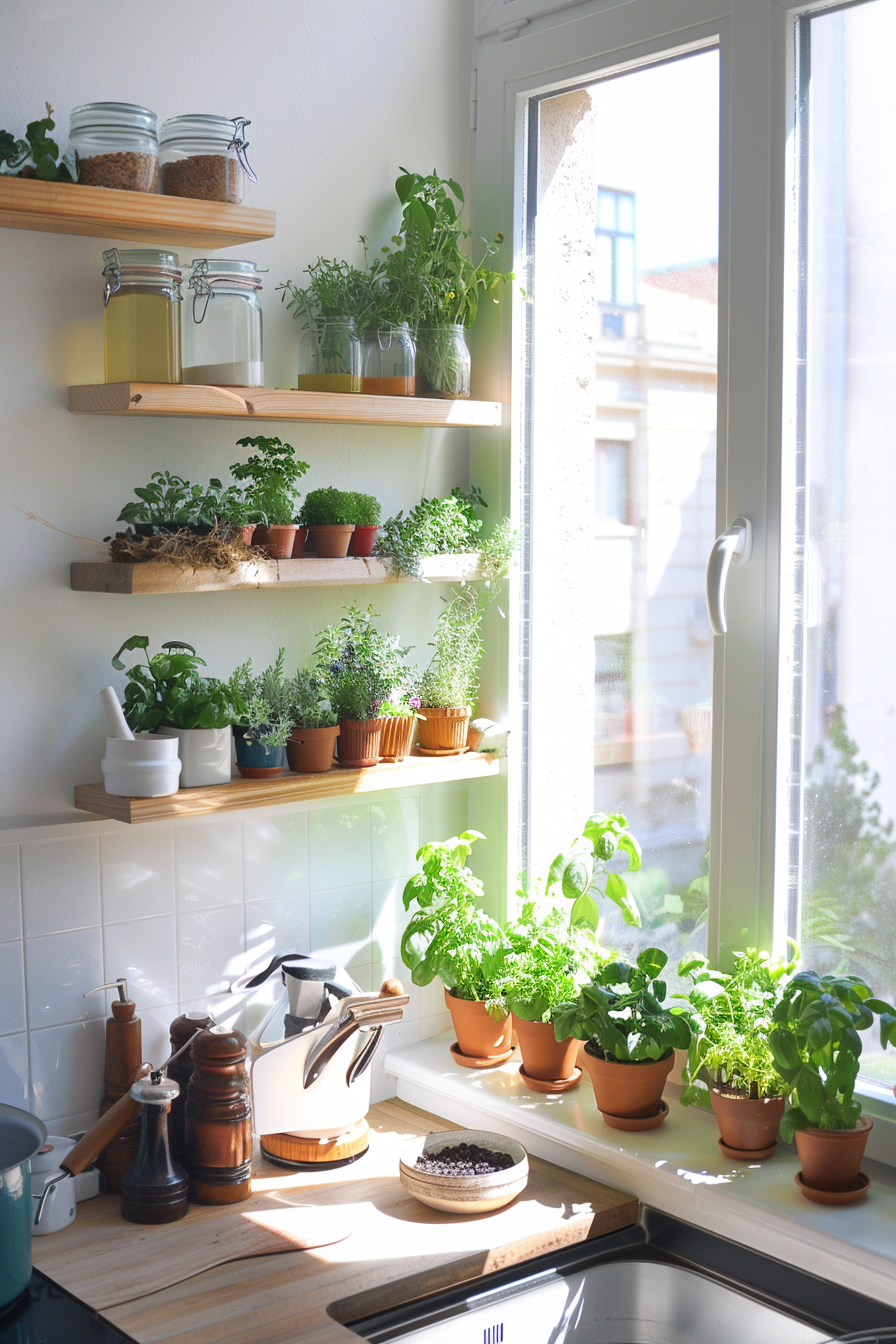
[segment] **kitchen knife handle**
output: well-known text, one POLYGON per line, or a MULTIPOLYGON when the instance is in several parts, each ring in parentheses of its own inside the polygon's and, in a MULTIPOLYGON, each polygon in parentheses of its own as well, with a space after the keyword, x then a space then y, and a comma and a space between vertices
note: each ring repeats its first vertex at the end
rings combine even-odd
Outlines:
MULTIPOLYGON (((140 1112, 141 1106, 127 1092, 106 1111, 74 1146, 60 1165, 75 1177, 86 1169, 140 1112)), ((131 1083, 146 1076, 153 1067, 148 1063, 142 1063, 131 1079, 131 1083)))

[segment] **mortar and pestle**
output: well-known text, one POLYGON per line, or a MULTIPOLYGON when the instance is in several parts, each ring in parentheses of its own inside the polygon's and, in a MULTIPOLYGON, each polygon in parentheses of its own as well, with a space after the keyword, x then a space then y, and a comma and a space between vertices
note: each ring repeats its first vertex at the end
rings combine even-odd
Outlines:
POLYGON ((114 688, 109 685, 100 692, 111 733, 106 739, 106 749, 102 764, 104 786, 107 794, 126 797, 159 797, 172 795, 178 791, 181 764, 178 754, 178 739, 149 734, 134 735, 126 721, 114 688))

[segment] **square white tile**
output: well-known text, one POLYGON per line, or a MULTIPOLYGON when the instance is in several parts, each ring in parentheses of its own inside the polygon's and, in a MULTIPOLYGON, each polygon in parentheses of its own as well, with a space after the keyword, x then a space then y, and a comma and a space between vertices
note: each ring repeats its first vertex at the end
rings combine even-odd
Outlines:
POLYGON ((335 890, 313 893, 310 899, 310 950, 313 956, 330 957, 340 966, 350 969, 370 965, 371 898, 370 887, 368 883, 335 890))
POLYGON ((245 967, 243 905, 238 905, 177 915, 179 1001, 204 997, 221 991, 242 974, 245 967))
MULTIPOLYGON (((420 796, 420 844, 443 840, 456 835, 471 825, 469 818, 468 790, 466 786, 426 789, 420 796)), ((474 820, 472 824, 474 829, 478 829, 474 820)))
POLYGON ((406 879, 400 877, 388 880, 371 883, 372 930, 371 937, 371 955, 372 959, 400 958, 400 945, 403 932, 411 915, 403 909, 402 895, 406 879))
POLYGON ((152 829, 142 832, 139 827, 128 827, 119 832, 100 837, 100 861, 103 919, 105 923, 115 923, 174 913, 175 907, 174 852, 173 829, 152 829))
POLYGON ((419 833, 419 799, 415 796, 403 796, 370 804, 371 848, 371 876, 374 881, 391 879, 398 876, 408 877, 416 868, 416 853, 420 846, 419 833))
POLYGON ((51 1027, 103 1017, 106 1011, 106 996, 101 993, 84 997, 92 990, 106 983, 103 968, 101 929, 92 927, 25 940, 25 967, 29 1028, 32 1032, 38 1028, 51 1027))
POLYGON ((4 1035, 25 1031, 27 1026, 25 1007, 23 944, 20 939, 12 942, 0 943, 0 1034, 4 1035))
POLYGON ((22 875, 22 899, 25 935, 29 937, 100 925, 100 890, 98 840, 96 836, 22 844, 21 849, 22 875))
POLYGON ((44 1120, 49 1134, 65 1137, 84 1133, 98 1119, 99 1111, 98 1105, 93 1110, 73 1115, 58 1117, 53 1117, 44 1120))
POLYGON ((22 937, 22 922, 20 884, 20 868, 19 845, 1 845, 0 850, 0 941, 9 941, 22 937))
POLYGON ((171 1021, 179 1015, 179 1007, 175 1004, 156 1008, 144 1008, 137 1012, 141 1023, 142 1059, 150 1062, 158 1068, 166 1060, 171 1052, 169 1029, 171 1021))
POLYGON ((30 1078, 27 1035, 24 1033, 0 1037, 0 1103, 31 1111, 30 1078))
POLYGON ((98 1109, 101 1100, 105 1029, 102 1019, 30 1031, 29 1044, 34 1111, 41 1119, 74 1115, 98 1109))
POLYGON ((233 817, 211 822, 175 828, 176 909, 183 913, 232 905, 241 905, 243 898, 242 834, 239 820, 233 817))
POLYGON ((307 894, 309 887, 308 846, 308 813, 300 813, 263 817, 243 817, 244 892, 246 901, 299 897, 307 894))
POLYGON ((304 893, 297 896, 248 902, 245 907, 245 944, 248 966, 261 967, 277 953, 287 951, 308 953, 311 946, 309 897, 304 893))
POLYGON ((346 805, 308 813, 309 834, 310 886, 312 893, 348 887, 370 882, 370 811, 368 805, 346 805))
POLYGON ((111 983, 123 975, 127 979, 129 995, 137 1005, 138 1014, 143 1010, 164 1005, 174 1005, 178 1002, 176 916, 170 914, 118 924, 107 924, 103 930, 103 951, 106 983, 111 983))

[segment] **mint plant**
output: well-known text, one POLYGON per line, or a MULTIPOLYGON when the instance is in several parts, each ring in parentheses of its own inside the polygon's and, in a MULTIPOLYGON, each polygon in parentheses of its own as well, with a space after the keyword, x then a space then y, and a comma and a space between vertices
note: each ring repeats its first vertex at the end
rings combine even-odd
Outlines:
POLYGON ((78 182, 77 160, 73 150, 59 158, 59 145, 49 135, 55 128, 52 106, 46 102, 47 117, 27 124, 24 140, 7 131, 0 129, 0 175, 35 177, 41 180, 78 182))

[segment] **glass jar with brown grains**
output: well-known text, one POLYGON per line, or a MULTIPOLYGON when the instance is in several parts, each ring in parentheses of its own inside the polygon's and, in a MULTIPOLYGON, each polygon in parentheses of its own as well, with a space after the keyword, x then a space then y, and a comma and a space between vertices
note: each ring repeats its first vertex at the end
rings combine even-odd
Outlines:
POLYGON ((70 116, 69 149, 76 151, 78 167, 78 182, 83 185, 142 192, 155 192, 158 174, 157 116, 154 112, 138 105, 114 102, 96 102, 73 108, 70 116))
POLYGON ((161 127, 159 141, 160 193, 169 195, 236 204, 241 203, 245 176, 255 183, 257 179, 246 158, 248 143, 243 132, 250 123, 242 117, 230 118, 213 115, 194 114, 167 119, 161 127))

